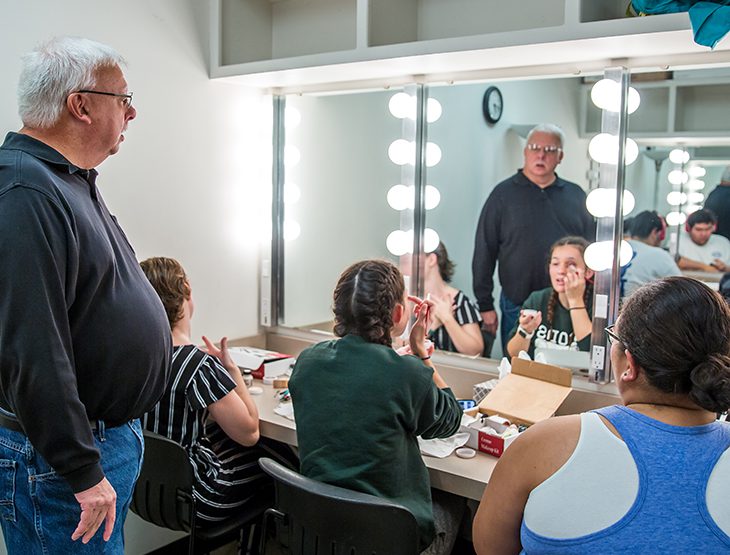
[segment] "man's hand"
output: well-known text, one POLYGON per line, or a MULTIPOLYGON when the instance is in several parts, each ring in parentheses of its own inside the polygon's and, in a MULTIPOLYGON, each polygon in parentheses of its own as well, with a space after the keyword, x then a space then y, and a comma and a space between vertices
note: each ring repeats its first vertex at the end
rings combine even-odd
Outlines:
POLYGON ((714 260, 711 264, 711 266, 721 272, 726 272, 728 271, 728 267, 722 260, 718 259, 714 259, 714 260))
POLYGON ((491 334, 496 336, 499 322, 497 314, 495 310, 480 312, 483 319, 483 328, 491 334))
POLYGON ((82 537, 82 543, 87 544, 102 524, 106 520, 103 536, 104 541, 109 541, 114 527, 116 516, 116 503, 117 495, 111 484, 105 478, 94 486, 75 495, 81 509, 81 515, 79 523, 72 535, 72 540, 75 541, 82 537))

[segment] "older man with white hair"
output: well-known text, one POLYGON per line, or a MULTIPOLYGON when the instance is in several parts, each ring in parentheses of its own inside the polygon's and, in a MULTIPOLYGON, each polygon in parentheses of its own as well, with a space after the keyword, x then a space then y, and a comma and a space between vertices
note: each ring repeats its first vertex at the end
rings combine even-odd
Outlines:
POLYGON ((121 67, 123 59, 110 47, 78 37, 51 40, 24 57, 18 92, 22 130, 8 134, 0 149, 0 368, 0 479, 5 486, 0 499, 0 520, 8 553, 123 553, 123 525, 141 463, 143 446, 139 417, 152 408, 165 389, 171 353, 171 340, 164 309, 138 265, 135 254, 115 218, 110 214, 96 186, 96 166, 118 151, 128 124, 137 115, 121 67))
POLYGON ((495 187, 484 204, 477 227, 472 265, 473 287, 486 330, 495 335, 499 323, 492 294, 494 285, 493 277, 495 266, 499 263, 499 278, 502 288, 500 307, 502 313, 501 334, 503 352, 518 318, 521 305, 531 292, 550 286, 547 268, 547 258, 550 247, 556 240, 566 236, 581 236, 590 241, 595 240, 595 223, 585 207, 585 194, 579 185, 560 178, 554 170, 563 159, 564 134, 558 126, 551 124, 542 124, 533 128, 528 135, 524 151, 524 166, 513 175, 495 187))

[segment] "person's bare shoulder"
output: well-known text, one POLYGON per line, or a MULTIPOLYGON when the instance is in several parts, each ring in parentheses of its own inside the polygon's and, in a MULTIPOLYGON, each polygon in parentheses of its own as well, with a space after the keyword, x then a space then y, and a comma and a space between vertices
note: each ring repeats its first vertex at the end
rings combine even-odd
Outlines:
POLYGON ((533 489, 553 474, 565 464, 575 450, 580 434, 581 423, 580 415, 570 415, 568 416, 554 417, 537 423, 530 427, 518 437, 505 453, 510 455, 510 459, 521 466, 522 470, 529 479, 529 489, 533 489))

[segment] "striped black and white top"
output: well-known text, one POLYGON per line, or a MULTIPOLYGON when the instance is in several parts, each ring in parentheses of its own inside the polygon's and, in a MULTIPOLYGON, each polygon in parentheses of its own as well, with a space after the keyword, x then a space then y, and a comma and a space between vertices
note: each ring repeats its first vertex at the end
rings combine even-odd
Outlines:
POLYGON ((260 443, 253 447, 244 447, 230 439, 216 422, 207 421, 207 407, 218 401, 235 389, 236 384, 218 359, 191 345, 174 347, 170 380, 163 396, 154 409, 143 416, 143 425, 146 429, 169 438, 183 446, 187 450, 196 480, 197 516, 203 520, 216 521, 224 519, 247 501, 262 487, 270 482, 258 465, 258 458, 271 455, 260 443))
MULTIPOLYGON (((459 289, 454 300, 454 316, 458 324, 462 326, 466 324, 473 323, 481 324, 482 318, 476 305, 459 289)), ((429 332, 429 338, 433 343, 436 349, 454 352, 458 352, 451 339, 445 327, 442 325, 436 329, 429 332)))

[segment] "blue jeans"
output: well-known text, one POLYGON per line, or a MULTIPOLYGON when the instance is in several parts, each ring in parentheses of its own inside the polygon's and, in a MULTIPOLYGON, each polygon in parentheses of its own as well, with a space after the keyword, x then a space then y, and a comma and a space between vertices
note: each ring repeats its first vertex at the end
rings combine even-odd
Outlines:
POLYGON ((24 434, 0 427, 0 523, 9 555, 82 553, 87 554, 124 554, 123 528, 135 484, 140 472, 144 446, 139 419, 117 427, 104 429, 103 424, 94 432, 96 447, 100 450, 103 472, 117 493, 116 518, 112 536, 107 543, 102 539, 104 523, 87 545, 82 544, 81 539, 74 542, 70 539, 80 520, 80 507, 69 484, 56 473, 30 443, 24 434))
POLYGON ((502 343, 503 356, 508 357, 506 345, 512 337, 511 332, 515 326, 518 320, 521 307, 521 304, 515 304, 501 292, 500 297, 500 307, 501 313, 500 332, 500 336, 502 343))

